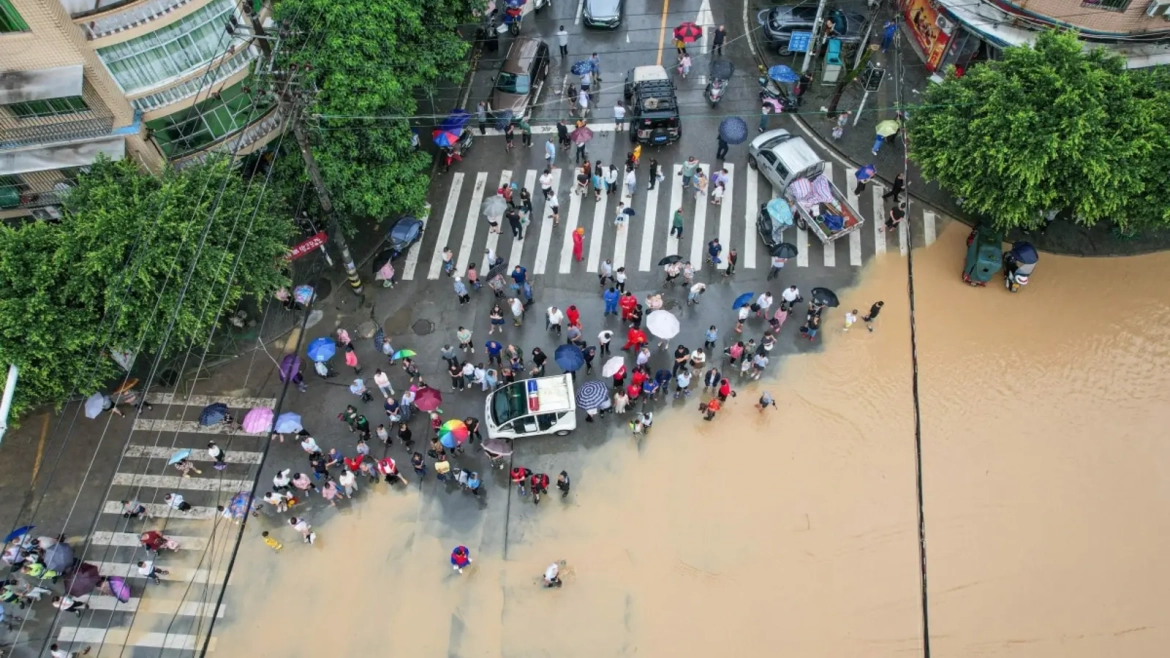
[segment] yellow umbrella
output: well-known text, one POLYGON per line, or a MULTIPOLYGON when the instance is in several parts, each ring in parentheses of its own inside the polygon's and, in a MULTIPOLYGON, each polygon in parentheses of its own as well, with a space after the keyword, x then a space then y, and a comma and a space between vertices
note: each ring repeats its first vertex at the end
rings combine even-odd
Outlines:
POLYGON ((901 129, 899 122, 895 120, 885 120, 878 123, 876 127, 876 134, 886 137, 893 135, 901 129))

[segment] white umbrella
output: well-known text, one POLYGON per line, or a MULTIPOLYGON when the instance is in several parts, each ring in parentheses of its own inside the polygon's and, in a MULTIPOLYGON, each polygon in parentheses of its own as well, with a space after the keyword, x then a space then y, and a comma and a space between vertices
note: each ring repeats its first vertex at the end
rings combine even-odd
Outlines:
POLYGON ((620 356, 616 356, 609 359, 605 364, 602 370, 602 375, 606 377, 611 377, 624 367, 624 358, 620 356))
POLYGON ((680 323, 677 317, 668 311, 664 310, 656 310, 649 314, 647 318, 647 327, 652 334, 661 339, 668 340, 672 338, 678 334, 680 330, 680 323))
POLYGON ((100 415, 105 407, 106 396, 101 393, 95 393, 86 400, 84 407, 84 411, 87 418, 93 419, 100 415))

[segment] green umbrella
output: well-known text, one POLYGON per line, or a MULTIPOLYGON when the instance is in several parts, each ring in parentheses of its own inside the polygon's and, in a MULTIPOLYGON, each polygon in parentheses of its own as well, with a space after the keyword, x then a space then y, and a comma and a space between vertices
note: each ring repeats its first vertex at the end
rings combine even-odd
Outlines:
POLYGON ((895 120, 885 120, 878 123, 875 129, 877 134, 886 137, 896 134, 901 128, 900 124, 895 120))
POLYGON ((408 349, 402 349, 404 350, 399 350, 393 354, 392 359, 395 360, 412 357, 416 356, 416 352, 408 349))

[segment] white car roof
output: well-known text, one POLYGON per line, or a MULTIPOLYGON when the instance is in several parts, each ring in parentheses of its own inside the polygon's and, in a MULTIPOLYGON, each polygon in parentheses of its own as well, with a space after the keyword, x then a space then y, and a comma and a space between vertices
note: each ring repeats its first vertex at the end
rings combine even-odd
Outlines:
POLYGON ((653 80, 668 80, 670 79, 664 67, 659 65, 646 65, 633 68, 633 76, 631 82, 635 83, 653 80))

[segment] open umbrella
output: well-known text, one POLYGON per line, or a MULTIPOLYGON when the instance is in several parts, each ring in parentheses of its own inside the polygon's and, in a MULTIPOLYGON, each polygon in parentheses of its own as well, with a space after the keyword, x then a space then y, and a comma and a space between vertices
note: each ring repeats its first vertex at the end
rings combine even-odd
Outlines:
POLYGON ((855 175, 858 181, 867 181, 875 175, 876 169, 873 164, 867 164, 858 170, 855 175))
POLYGON ((100 570, 97 566, 90 563, 82 563, 74 572, 67 581, 65 590, 68 595, 76 597, 87 595, 94 591, 101 580, 100 570))
POLYGON ((202 426, 212 426, 217 424, 223 422, 228 414, 228 408, 226 404, 221 402, 217 402, 204 407, 199 416, 199 424, 202 426))
POLYGON ((308 305, 312 300, 314 293, 314 288, 309 285, 301 285, 294 288, 293 293, 294 301, 303 305, 308 305))
POLYGON ((463 421, 455 419, 447 421, 440 426, 439 431, 439 436, 440 442, 445 448, 453 449, 462 444, 469 438, 469 429, 463 421))
POLYGON ((335 341, 331 337, 323 336, 315 339, 308 344, 307 353, 309 358, 315 362, 323 362, 327 361, 335 356, 337 349, 335 341))
POLYGON ((407 349, 403 349, 395 352, 391 358, 396 361, 400 359, 406 358, 413 357, 418 354, 412 350, 407 349))
POLYGON ((627 207, 622 210, 623 214, 627 215, 629 217, 633 217, 637 214, 633 207, 627 207))
POLYGON ((507 203, 503 196, 497 194, 484 201, 481 205, 481 211, 483 215, 491 221, 499 223, 508 207, 507 203))
POLYGON ((74 553, 72 548, 67 544, 59 542, 48 548, 44 554, 44 564, 48 569, 59 573, 63 573, 72 565, 74 558, 74 553))
POLYGON ((561 369, 566 372, 574 372, 580 369, 584 364, 584 358, 581 349, 575 345, 569 344, 558 346, 554 354, 554 360, 561 369))
POLYGON ((512 122, 514 115, 511 109, 501 111, 496 117, 496 128, 502 131, 507 128, 508 124, 512 122))
POLYGON ((768 77, 772 80, 778 82, 791 84, 800 81, 800 76, 794 70, 787 66, 782 64, 772 66, 768 70, 768 77))
POLYGON ((84 411, 87 418, 92 419, 96 418, 104 409, 107 396, 102 393, 95 393, 86 400, 84 407, 84 411))
POLYGON ((225 508, 233 519, 241 519, 245 517, 249 511, 252 505, 252 498, 250 493, 242 491, 234 495, 225 508))
POLYGON ((798 248, 794 245, 790 243, 781 243, 772 249, 771 254, 774 257, 786 259, 796 257, 798 254, 798 248))
POLYGON ((591 60, 580 60, 573 64, 570 70, 573 75, 582 75, 588 71, 592 70, 593 66, 591 60))
POLYGON ((112 595, 116 597, 121 603, 127 603, 131 597, 131 590, 123 577, 112 576, 105 579, 112 595))
POLYGON ((657 264, 659 266, 664 266, 668 265, 682 261, 682 257, 677 255, 670 255, 661 259, 657 264))
POLYGON ((289 433, 298 432, 304 429, 302 423, 302 419, 298 414, 291 412, 286 412, 277 417, 274 431, 280 433, 289 433))
POLYGON ((762 100, 762 105, 769 107, 773 113, 779 113, 783 111, 783 106, 781 102, 774 98, 767 97, 762 100))
POLYGON ((620 356, 614 356, 607 361, 603 367, 602 374, 605 377, 611 377, 619 371, 624 368, 624 358, 620 356))
POLYGON ((284 382, 291 378, 295 377, 300 372, 301 360, 296 354, 288 354, 282 360, 279 369, 280 381, 284 382))
POLYGON ((646 325, 650 332, 657 337, 665 340, 669 340, 678 334, 680 330, 680 323, 677 317, 668 311, 664 310, 656 310, 649 314, 647 318, 646 325))
POLYGON ((748 292, 740 295, 734 300, 732 306, 733 310, 737 310, 741 307, 750 304, 755 297, 755 292, 748 292))
POLYGON ((182 449, 177 451, 170 457, 168 461, 168 465, 172 465, 190 457, 192 451, 189 449, 182 449))
POLYGON ((4 539, 4 543, 7 543, 24 536, 28 534, 36 526, 28 525, 16 529, 10 532, 4 539))
MULTIPOLYGON (((392 281, 395 275, 395 272, 392 261, 388 260, 382 266, 375 271, 375 280, 380 281, 392 281)), ((393 250, 385 250, 388 251, 393 252, 393 250)))
POLYGON ((249 433, 255 433, 268 432, 271 427, 274 416, 274 409, 266 407, 258 407, 252 409, 247 412, 242 421, 242 428, 249 433))
POLYGON ((733 145, 742 143, 747 140, 748 130, 747 124, 742 118, 733 116, 723 119, 719 126, 719 136, 726 142, 733 145))
MULTIPOLYGON (((777 197, 768 202, 766 206, 767 213, 774 223, 783 228, 789 227, 794 225, 792 206, 782 197, 777 197)), ((797 179, 802 181, 807 179, 797 179)))
POLYGON ((379 252, 372 260, 372 271, 377 275, 383 268, 391 263, 392 259, 396 252, 390 247, 379 252))
POLYGON ((351 394, 358 395, 362 395, 365 389, 364 380, 360 377, 353 380, 353 384, 349 385, 349 390, 351 394))
POLYGON ((589 141, 593 136, 593 131, 586 126, 581 126, 573 131, 570 136, 574 144, 582 145, 589 141))
POLYGON ((674 29, 673 34, 674 38, 686 44, 692 43, 702 36, 704 29, 692 22, 685 22, 674 29))
POLYGON ((576 396, 577 405, 581 408, 587 410, 595 409, 605 402, 608 397, 608 389, 605 383, 598 380, 592 380, 585 383, 577 389, 576 396))
POLYGON ((812 289, 811 293, 812 299, 817 305, 825 305, 831 307, 835 307, 839 306, 839 302, 837 296, 832 290, 825 288, 818 287, 812 289))
POLYGON ((442 402, 442 397, 439 390, 429 387, 423 387, 417 391, 414 403, 415 407, 425 412, 429 412, 437 410, 442 402))
POLYGON ((897 133, 901 128, 900 124, 895 120, 883 120, 876 125, 875 130, 876 134, 883 137, 888 137, 897 133))

